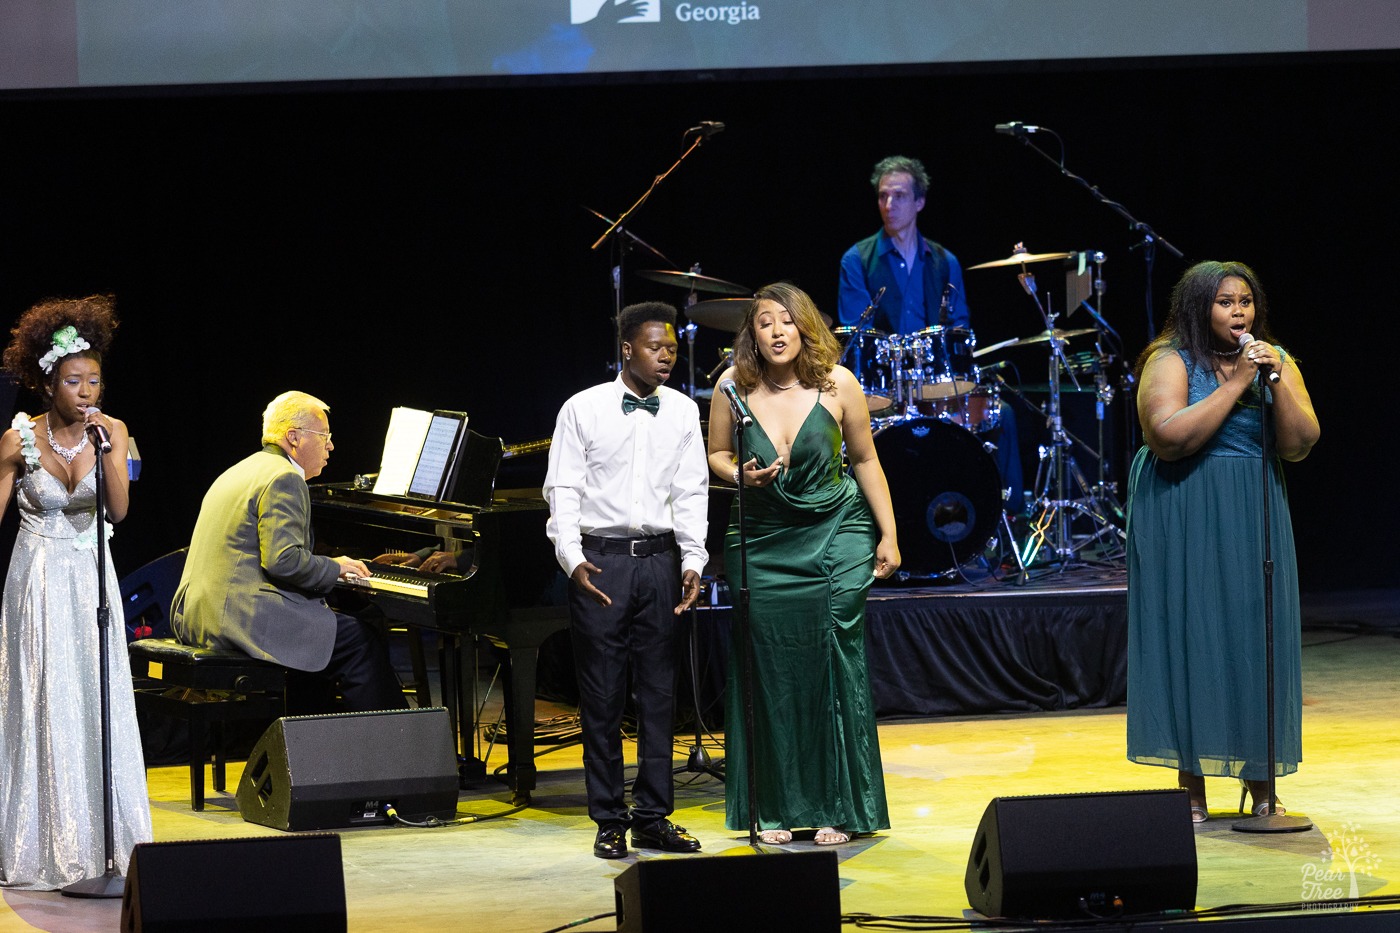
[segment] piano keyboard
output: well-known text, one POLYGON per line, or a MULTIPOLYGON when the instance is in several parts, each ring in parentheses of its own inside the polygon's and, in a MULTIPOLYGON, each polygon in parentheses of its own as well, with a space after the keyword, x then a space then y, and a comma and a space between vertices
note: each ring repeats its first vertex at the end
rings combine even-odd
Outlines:
POLYGON ((404 567, 366 562, 374 574, 369 577, 347 576, 344 581, 353 586, 426 600, 433 584, 464 579, 458 575, 426 572, 404 567))

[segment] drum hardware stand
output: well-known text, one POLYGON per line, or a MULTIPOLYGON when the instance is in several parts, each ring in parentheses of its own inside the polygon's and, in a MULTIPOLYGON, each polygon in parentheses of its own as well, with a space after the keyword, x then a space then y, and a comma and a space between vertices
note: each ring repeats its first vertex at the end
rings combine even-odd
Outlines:
MULTIPOLYGON (((885 286, 881 287, 861 315, 847 337, 847 341, 838 360, 838 365, 845 365, 852 351, 859 343, 859 337, 862 330, 866 329, 886 290, 885 286)), ((856 370, 858 374, 862 367, 862 363, 857 352, 856 370)))
POLYGON ((1096 457, 1098 461, 1098 482, 1092 488, 1091 495, 1111 512, 1120 526, 1126 526, 1124 510, 1117 496, 1116 483, 1110 483, 1107 478, 1106 438, 1105 433, 1106 407, 1114 401, 1115 389, 1109 382, 1106 367, 1113 359, 1112 353, 1105 353, 1103 347, 1105 334, 1111 335, 1122 350, 1122 338, 1107 321, 1101 312, 1105 287, 1102 271, 1106 256, 1102 251, 1090 250, 1087 255, 1095 265, 1093 288, 1097 308, 1084 299, 1080 303, 1094 320, 1097 331, 1095 346, 1098 363, 1094 376, 1096 388, 1095 413, 1098 438, 1096 457))
POLYGON ((688 379, 687 393, 693 400, 696 396, 697 389, 696 380, 696 371, 694 351, 695 334, 699 327, 693 322, 689 322, 681 330, 687 343, 688 379))
POLYGON ((1039 510, 1033 518, 1019 559, 1023 567, 1034 565, 1042 550, 1048 548, 1059 561, 1061 571, 1066 570, 1080 549, 1109 537, 1118 537, 1120 546, 1126 535, 1102 514, 1100 504, 1069 451, 1072 442, 1063 425, 1060 385, 1061 371, 1065 372, 1077 390, 1079 383, 1064 357, 1062 338, 1055 335, 1056 314, 1046 309, 1037 296, 1034 274, 1022 271, 1017 278, 1039 310, 1050 338, 1047 342, 1051 348, 1047 383, 1050 391, 1048 422, 1051 433, 1048 453, 1042 451, 1042 463, 1037 478, 1039 510), (1089 519, 1095 529, 1076 546, 1071 526, 1075 514, 1089 519), (1072 471, 1076 482, 1087 497, 1075 499, 1067 498, 1066 470, 1072 471), (1049 461, 1047 474, 1045 460, 1048 455, 1049 461))

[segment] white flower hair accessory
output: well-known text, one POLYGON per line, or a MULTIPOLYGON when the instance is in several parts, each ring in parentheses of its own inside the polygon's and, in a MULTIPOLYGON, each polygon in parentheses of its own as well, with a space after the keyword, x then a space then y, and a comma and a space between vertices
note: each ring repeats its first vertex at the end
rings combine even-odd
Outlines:
POLYGON ((90 349, 90 345, 78 332, 75 326, 69 325, 53 333, 53 347, 39 359, 39 366, 45 374, 49 373, 58 360, 67 355, 90 349))
POLYGON ((40 454, 36 446, 34 429, 35 423, 22 411, 15 414, 11 426, 18 434, 20 438, 23 457, 29 469, 38 468, 40 461, 40 454))

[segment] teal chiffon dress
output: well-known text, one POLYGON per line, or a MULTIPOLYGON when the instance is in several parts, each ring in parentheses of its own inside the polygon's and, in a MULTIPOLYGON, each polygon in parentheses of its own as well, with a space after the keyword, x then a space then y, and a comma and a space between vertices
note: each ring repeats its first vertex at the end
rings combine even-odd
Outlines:
MULTIPOLYGON (((877 530, 870 508, 852 477, 842 470, 841 429, 819 398, 795 437, 786 467, 771 486, 744 488, 753 662, 755 794, 759 829, 833 826, 854 834, 888 828, 889 820, 865 649, 865 602, 872 580, 877 530)), ((726 718, 726 826, 734 831, 749 829, 740 642, 736 626, 729 661, 726 718)), ((740 581, 737 501, 726 536, 726 574, 735 595, 740 581)), ((746 453, 762 465, 774 463, 778 452, 757 422, 745 435, 746 453)))
MULTIPOLYGON (((1259 433, 1261 389, 1255 383, 1206 446, 1188 458, 1164 462, 1144 446, 1136 456, 1129 479, 1128 526, 1128 599, 1129 621, 1127 756, 1130 760, 1204 775, 1266 780, 1268 776, 1266 699, 1265 598, 1263 574, 1262 465, 1259 433)), ((1275 672, 1275 777, 1295 772, 1301 759, 1301 629, 1294 539, 1283 476, 1276 458, 1268 470, 1275 672)), ((1202 400, 1218 387, 1214 373, 1197 366, 1186 352, 1179 350, 1189 373, 1189 404, 1202 400)))

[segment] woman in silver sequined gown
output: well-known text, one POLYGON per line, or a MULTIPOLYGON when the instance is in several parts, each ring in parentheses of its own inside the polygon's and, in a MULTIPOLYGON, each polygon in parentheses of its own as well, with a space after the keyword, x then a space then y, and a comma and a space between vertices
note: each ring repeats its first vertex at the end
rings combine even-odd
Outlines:
MULTIPOLYGON (((27 317, 44 308, 41 323, 50 335, 56 305, 72 320, 86 323, 93 313, 80 302, 50 302, 27 311, 5 356, 6 367, 48 396, 51 411, 31 421, 21 413, 0 439, 0 514, 13 498, 20 512, 20 527, 11 558, 0 611, 0 885, 45 891, 104 874, 106 868, 103 806, 98 603, 98 545, 107 549, 105 529, 95 515, 96 478, 94 445, 85 442, 84 420, 107 428, 114 448, 103 459, 108 516, 119 521, 127 507, 125 464, 128 440, 125 425, 95 410, 100 390, 101 315, 85 334, 93 348, 68 352, 53 362, 50 373, 26 372, 21 357, 38 360, 50 344, 43 340, 38 352, 22 344, 27 317)), ((124 873, 133 845, 151 839, 151 820, 126 647, 118 579, 109 554, 105 557, 108 601, 113 608, 108 640, 115 866, 124 873)))

